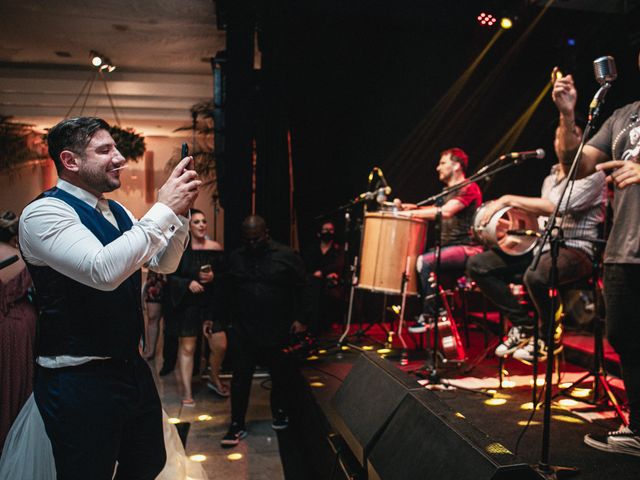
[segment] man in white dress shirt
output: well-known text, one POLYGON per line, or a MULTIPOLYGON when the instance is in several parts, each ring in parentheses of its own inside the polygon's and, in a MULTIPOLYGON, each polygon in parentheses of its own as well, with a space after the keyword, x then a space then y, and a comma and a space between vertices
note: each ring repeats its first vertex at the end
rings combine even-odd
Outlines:
POLYGON ((36 350, 38 367, 34 388, 34 396, 52 444, 58 480, 79 479, 111 479, 117 464, 116 479, 153 479, 163 469, 165 458, 160 401, 149 369, 139 355, 138 346, 143 330, 140 290, 140 268, 144 265, 162 274, 176 270, 188 237, 188 220, 184 217, 197 196, 200 184, 189 157, 182 159, 158 193, 158 202, 138 221, 122 206, 102 195, 120 187, 120 172, 125 162, 109 132, 109 124, 98 118, 82 117, 61 121, 48 134, 49 153, 55 163, 59 178, 56 187, 42 194, 24 209, 20 222, 20 247, 34 281, 39 318, 36 350))

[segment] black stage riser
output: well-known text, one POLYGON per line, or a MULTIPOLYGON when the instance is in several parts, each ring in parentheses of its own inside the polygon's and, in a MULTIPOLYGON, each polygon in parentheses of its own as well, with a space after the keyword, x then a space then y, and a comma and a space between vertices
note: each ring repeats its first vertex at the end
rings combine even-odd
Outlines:
POLYGON ((432 392, 423 388, 409 375, 399 370, 375 354, 366 353, 361 355, 333 399, 333 404, 343 423, 336 427, 373 478, 384 480, 430 479, 483 480, 523 480, 540 478, 534 471, 488 435, 475 427, 444 403, 432 392))

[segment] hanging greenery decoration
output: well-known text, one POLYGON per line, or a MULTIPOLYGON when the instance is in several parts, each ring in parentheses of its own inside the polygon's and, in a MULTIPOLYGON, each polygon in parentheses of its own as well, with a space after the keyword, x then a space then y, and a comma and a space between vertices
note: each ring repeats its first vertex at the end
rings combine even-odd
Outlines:
POLYGON ((33 130, 31 125, 11 121, 11 116, 0 116, 0 172, 14 168, 24 162, 46 156, 46 150, 43 149, 43 144, 40 138, 33 130))
POLYGON ((118 149, 123 156, 128 160, 136 162, 142 158, 146 150, 146 144, 143 136, 135 132, 134 128, 121 128, 117 126, 111 126, 110 133, 116 143, 118 149))

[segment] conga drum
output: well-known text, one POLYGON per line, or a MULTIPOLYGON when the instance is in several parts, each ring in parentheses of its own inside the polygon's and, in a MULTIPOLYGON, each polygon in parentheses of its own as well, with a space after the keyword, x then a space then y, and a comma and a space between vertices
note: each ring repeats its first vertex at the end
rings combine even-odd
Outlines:
POLYGON ((416 259, 423 251, 426 239, 427 224, 425 220, 401 216, 395 212, 383 212, 365 213, 364 232, 362 242, 359 281, 357 286, 362 289, 391 294, 402 294, 403 275, 408 265, 410 277, 406 287, 406 294, 414 295, 418 294, 417 279, 414 271, 416 259))

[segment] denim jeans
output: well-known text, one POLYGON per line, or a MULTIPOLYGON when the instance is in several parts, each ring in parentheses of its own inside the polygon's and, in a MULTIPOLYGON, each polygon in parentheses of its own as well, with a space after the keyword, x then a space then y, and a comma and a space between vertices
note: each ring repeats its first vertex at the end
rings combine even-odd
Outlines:
POLYGON ((640 432, 640 264, 606 264, 604 270, 604 292, 606 308, 606 318, 607 338, 620 357, 623 376, 630 412, 630 428, 636 432, 640 432))
MULTIPOLYGON (((491 300, 502 313, 506 315, 513 325, 525 327, 532 331, 533 324, 526 310, 513 295, 508 284, 523 281, 541 321, 541 333, 544 335, 546 325, 551 313, 551 301, 549 295, 549 279, 551 267, 551 257, 548 251, 542 255, 535 271, 528 269, 533 257, 531 253, 520 256, 510 256, 498 250, 489 250, 473 257, 469 261, 467 266, 468 274, 480 288, 485 296, 491 300)), ((560 249, 558 260, 558 283, 559 287, 575 284, 579 280, 586 278, 591 274, 592 262, 588 255, 581 250, 564 247, 560 249)))
MULTIPOLYGON (((442 247, 440 257, 440 276, 451 274, 463 275, 465 270, 467 260, 474 255, 482 251, 482 247, 478 246, 457 245, 442 247)), ((429 276, 436 269, 436 251, 433 249, 428 251, 417 259, 416 268, 418 276, 420 291, 423 301, 423 313, 430 314, 434 313, 428 298, 433 292, 433 288, 429 280, 429 276)))

